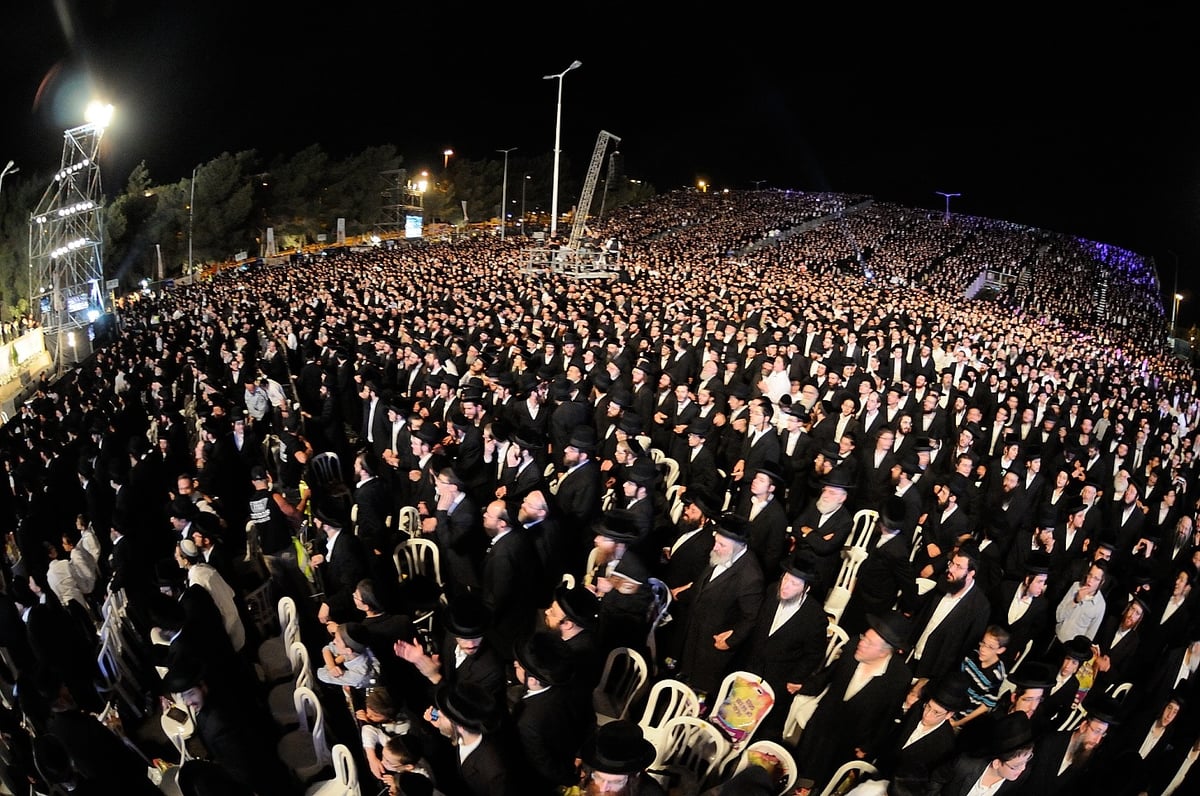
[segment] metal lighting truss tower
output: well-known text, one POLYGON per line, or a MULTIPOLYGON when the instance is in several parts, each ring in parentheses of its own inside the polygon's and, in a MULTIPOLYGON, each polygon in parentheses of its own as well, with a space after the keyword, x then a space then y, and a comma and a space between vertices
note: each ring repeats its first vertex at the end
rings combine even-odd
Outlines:
POLYGON ((54 346, 53 357, 57 365, 64 361, 64 333, 86 326, 105 311, 102 253, 103 246, 101 216, 103 201, 98 155, 105 122, 91 121, 83 126, 65 130, 61 166, 31 217, 29 249, 31 312, 41 321, 48 345, 54 346))

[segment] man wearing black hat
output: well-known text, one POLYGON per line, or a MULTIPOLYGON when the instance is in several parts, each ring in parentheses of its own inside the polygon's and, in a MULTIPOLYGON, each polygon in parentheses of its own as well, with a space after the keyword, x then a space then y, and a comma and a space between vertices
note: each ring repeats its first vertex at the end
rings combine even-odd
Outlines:
POLYGON ((979 642, 984 632, 990 612, 990 605, 981 588, 974 583, 979 560, 978 548, 970 544, 959 547, 949 559, 946 572, 938 587, 931 592, 924 607, 914 618, 915 631, 911 661, 916 676, 925 679, 935 679, 958 667, 963 659, 979 642))
POLYGON ((358 537, 344 529, 345 521, 319 508, 315 513, 315 524, 323 533, 323 539, 317 542, 318 553, 312 556, 310 564, 318 570, 324 590, 323 600, 318 610, 318 619, 323 623, 352 621, 361 621, 362 613, 354 606, 353 597, 354 589, 363 578, 369 577, 370 568, 367 551, 358 537))
MULTIPOLYGON (((934 772, 927 793, 949 796, 967 796, 974 794, 1043 793, 1039 791, 1027 790, 1027 770, 1036 759, 1033 731, 1028 718, 1022 712, 1006 716, 998 722, 985 748, 976 752, 960 754, 934 772)), ((1043 791, 1048 794, 1059 791, 1043 791)))
POLYGON ((1094 639, 1096 651, 1096 670, 1093 686, 1097 693, 1103 693, 1107 687, 1127 681, 1137 655, 1140 642, 1139 626, 1148 612, 1147 604, 1140 597, 1136 597, 1125 606, 1119 616, 1110 616, 1102 624, 1094 639))
POLYGON ((555 634, 541 632, 531 635, 516 647, 514 666, 517 682, 523 691, 511 710, 524 765, 512 773, 530 793, 550 793, 556 788, 573 784, 576 780, 575 761, 586 727, 575 714, 568 685, 573 674, 570 653, 564 641, 555 634))
POLYGON ((1024 578, 1019 581, 1004 578, 991 601, 991 622, 1006 627, 1010 634, 1008 650, 1003 659, 1010 667, 1026 649, 1027 645, 1042 643, 1051 625, 1051 607, 1046 592, 1050 571, 1050 561, 1044 553, 1035 553, 1026 558, 1022 571, 1024 578))
POLYGON ((926 792, 932 772, 951 759, 956 749, 956 736, 950 718, 969 707, 966 691, 969 682, 962 673, 955 673, 934 684, 927 685, 881 745, 878 757, 873 761, 879 774, 854 792, 859 796, 874 794, 896 796, 913 796, 926 792))
POLYGON ((446 763, 438 778, 444 791, 475 796, 501 796, 508 793, 513 779, 500 742, 496 736, 502 726, 503 706, 490 691, 473 684, 461 682, 442 685, 435 694, 434 706, 425 711, 424 718, 449 740, 449 749, 442 748, 442 756, 451 755, 454 763, 446 763))
MULTIPOLYGON (((790 703, 789 696, 797 693, 802 685, 823 666, 828 624, 823 606, 809 594, 816 577, 811 560, 803 557, 792 557, 782 563, 782 573, 778 581, 764 598, 753 630, 740 654, 738 668, 760 675, 772 688, 779 708, 790 703)), ((773 709, 759 726, 758 738, 777 738, 782 731, 787 710, 773 709)))
POLYGON ((719 489, 724 489, 717 466, 715 457, 707 442, 714 433, 711 421, 696 418, 687 426, 686 433, 687 447, 679 461, 680 469, 678 482, 682 487, 681 492, 685 493, 689 491, 704 495, 715 495, 719 489))
POLYGON ((752 474, 747 493, 740 502, 737 513, 746 518, 749 526, 750 548, 757 558, 763 573, 772 573, 778 570, 788 551, 788 517, 783 501, 784 482, 777 462, 765 462, 752 474))
POLYGON ((557 491, 552 488, 556 513, 564 528, 578 529, 580 535, 576 540, 576 549, 583 553, 584 558, 577 559, 574 565, 582 572, 589 540, 588 532, 594 520, 600 516, 601 502, 600 473, 598 465, 594 460, 596 452, 595 431, 588 425, 580 425, 574 430, 562 454, 564 470, 558 474, 557 491))
POLYGON ((1061 730, 1044 734, 1039 738, 1025 784, 1029 793, 1063 794, 1073 793, 1087 777, 1089 769, 1098 758, 1096 752, 1103 742, 1110 728, 1117 724, 1121 704, 1114 699, 1097 693, 1084 701, 1087 717, 1073 730, 1061 730))
POLYGON ((884 615, 868 617, 869 628, 858 640, 851 655, 845 650, 834 663, 805 682, 799 693, 807 695, 819 695, 828 687, 803 732, 796 760, 801 774, 814 780, 820 788, 840 765, 851 759, 873 759, 892 725, 890 720, 910 687, 913 676, 899 654, 907 647, 910 630, 908 622, 897 613, 890 612, 884 615))
POLYGON ((687 615, 683 651, 681 655, 681 677, 699 692, 714 694, 733 661, 735 652, 749 637, 763 598, 763 574, 757 559, 749 549, 749 527, 744 519, 732 514, 723 514, 713 528, 714 542, 708 566, 690 586, 677 590, 676 595, 682 602, 687 615))
POLYGON ((569 587, 561 582, 554 592, 554 597, 550 605, 544 612, 544 620, 547 628, 565 642, 574 675, 569 687, 573 695, 572 703, 582 723, 589 724, 594 720, 593 702, 592 697, 594 687, 599 681, 604 663, 595 630, 599 621, 600 602, 597 595, 582 585, 569 587))
POLYGON ((852 531, 853 519, 846 505, 849 492, 855 485, 845 478, 845 473, 835 468, 822 482, 820 493, 798 516, 792 527, 796 553, 804 553, 814 558, 821 591, 817 596, 822 602, 835 582, 841 563, 841 551, 852 531))
POLYGON ((585 743, 580 753, 586 778, 583 784, 585 796, 596 796, 603 794, 622 794, 626 796, 666 796, 666 791, 646 770, 656 757, 655 747, 643 737, 642 729, 631 720, 620 720, 601 725, 585 743))
POLYGON ((893 495, 881 508, 880 515, 867 543, 867 555, 859 567, 857 582, 838 623, 851 637, 867 629, 866 617, 870 614, 882 615, 897 605, 902 614, 910 615, 917 607, 917 591, 912 564, 909 559, 910 547, 902 526, 904 503, 902 498, 893 495))
MULTIPOLYGON (((433 688, 443 684, 469 683, 490 692, 498 702, 502 699, 506 682, 504 661, 485 638, 491 624, 490 615, 477 596, 469 594, 454 599, 440 611, 445 634, 438 650, 441 656, 432 656, 414 639, 400 639, 394 643, 394 654, 413 665, 433 688)), ((427 694, 409 698, 410 705, 428 704, 434 699, 431 687, 427 694)))
POLYGON ((490 541, 483 559, 481 579, 481 594, 485 606, 493 616, 491 639, 499 654, 506 658, 510 656, 517 638, 527 632, 535 613, 538 597, 537 591, 543 583, 540 561, 528 531, 522 527, 514 527, 509 516, 507 505, 504 500, 493 500, 486 507, 482 519, 483 528, 490 541))

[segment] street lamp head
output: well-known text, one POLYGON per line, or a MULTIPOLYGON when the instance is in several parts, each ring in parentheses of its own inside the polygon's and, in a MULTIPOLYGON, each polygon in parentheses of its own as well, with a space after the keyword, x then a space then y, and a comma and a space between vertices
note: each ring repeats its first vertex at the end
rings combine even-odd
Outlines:
POLYGON ((582 62, 578 60, 574 60, 562 73, 547 75, 542 78, 548 80, 553 79, 561 79, 567 73, 582 66, 582 62))
POLYGON ((1178 301, 1182 300, 1183 298, 1182 294, 1178 293, 1175 293, 1174 296, 1175 300, 1178 301))

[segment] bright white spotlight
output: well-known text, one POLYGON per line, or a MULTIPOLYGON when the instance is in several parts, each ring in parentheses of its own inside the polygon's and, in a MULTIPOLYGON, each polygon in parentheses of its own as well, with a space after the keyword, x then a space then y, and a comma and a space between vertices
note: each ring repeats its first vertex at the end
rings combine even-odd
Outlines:
POLYGON ((113 105, 94 101, 88 105, 85 116, 85 120, 90 124, 100 129, 104 129, 110 124, 113 113, 113 105))
POLYGON ((95 322, 100 316, 99 310, 94 308, 90 308, 87 312, 87 318, 89 322, 95 322))

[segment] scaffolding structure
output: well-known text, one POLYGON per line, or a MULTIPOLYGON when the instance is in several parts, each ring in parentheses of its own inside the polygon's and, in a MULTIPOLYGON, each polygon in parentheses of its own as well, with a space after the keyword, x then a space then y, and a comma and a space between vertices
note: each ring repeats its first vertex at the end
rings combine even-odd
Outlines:
POLYGON ((411 216, 424 216, 423 201, 423 194, 408 182, 406 169, 394 169, 379 173, 384 181, 379 221, 375 226, 377 233, 384 238, 405 238, 407 229, 407 219, 411 216))
POLYGON ((90 122, 82 126, 65 130, 61 165, 30 218, 29 254, 31 310, 40 321, 56 367, 67 360, 64 342, 75 343, 75 338, 69 334, 90 324, 106 311, 102 255, 102 214, 104 203, 98 157, 104 123, 90 122))

